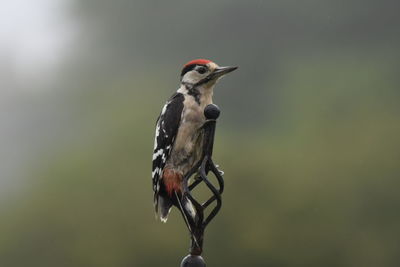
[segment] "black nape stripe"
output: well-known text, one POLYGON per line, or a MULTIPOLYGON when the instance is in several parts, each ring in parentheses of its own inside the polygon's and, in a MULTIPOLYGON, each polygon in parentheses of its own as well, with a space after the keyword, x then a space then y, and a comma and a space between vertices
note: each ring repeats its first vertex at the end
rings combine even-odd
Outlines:
POLYGON ((200 94, 199 90, 195 87, 190 87, 192 88, 188 89, 188 95, 194 96, 193 97, 198 105, 200 105, 200 94))
POLYGON ((200 98, 201 94, 197 87, 192 84, 184 83, 183 84, 187 90, 187 94, 193 97, 197 104, 200 105, 200 98))

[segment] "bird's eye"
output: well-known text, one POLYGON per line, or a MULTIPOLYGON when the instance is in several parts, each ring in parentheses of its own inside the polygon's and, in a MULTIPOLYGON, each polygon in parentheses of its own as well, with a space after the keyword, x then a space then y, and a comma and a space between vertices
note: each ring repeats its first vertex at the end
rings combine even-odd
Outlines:
POLYGON ((208 70, 204 67, 199 67, 197 70, 198 73, 203 74, 208 70))

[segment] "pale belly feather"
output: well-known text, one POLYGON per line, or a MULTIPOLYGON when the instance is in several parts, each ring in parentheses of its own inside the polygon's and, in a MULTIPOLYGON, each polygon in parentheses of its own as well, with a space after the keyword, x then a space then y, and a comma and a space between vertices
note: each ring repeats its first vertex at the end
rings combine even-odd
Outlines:
POLYGON ((176 170, 185 175, 200 159, 202 154, 203 141, 203 137, 201 128, 205 121, 204 110, 205 106, 211 103, 211 101, 203 101, 204 105, 199 105, 190 97, 184 101, 184 107, 182 115, 181 122, 169 159, 167 161, 167 166, 176 170))

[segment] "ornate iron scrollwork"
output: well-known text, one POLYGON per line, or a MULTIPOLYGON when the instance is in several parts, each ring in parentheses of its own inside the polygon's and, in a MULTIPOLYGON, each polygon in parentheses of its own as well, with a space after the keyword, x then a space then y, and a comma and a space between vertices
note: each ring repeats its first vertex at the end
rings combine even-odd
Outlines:
POLYGON ((219 170, 212 160, 212 155, 215 131, 216 121, 219 116, 220 112, 219 108, 215 104, 211 104, 205 107, 204 114, 207 120, 202 127, 204 139, 203 144, 203 153, 201 159, 184 177, 183 186, 183 197, 187 197, 192 203, 196 212, 194 217, 190 214, 194 214, 185 206, 180 208, 191 236, 191 245, 190 254, 184 258, 181 264, 181 267, 200 267, 205 266, 205 262, 201 256, 203 248, 204 231, 207 226, 220 210, 222 203, 221 195, 224 189, 223 172, 219 170), (196 200, 192 195, 192 191, 202 182, 205 184, 212 194, 205 202, 201 203, 196 200), (207 177, 211 171, 214 175, 219 186, 215 187, 208 177, 207 177), (205 211, 213 202, 217 203, 205 217, 205 211), (189 179, 194 175, 196 176, 190 184, 189 179))

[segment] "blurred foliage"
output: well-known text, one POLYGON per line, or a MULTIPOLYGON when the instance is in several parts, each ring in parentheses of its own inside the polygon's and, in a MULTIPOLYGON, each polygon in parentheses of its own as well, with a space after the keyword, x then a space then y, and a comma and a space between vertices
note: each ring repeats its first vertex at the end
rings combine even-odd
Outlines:
POLYGON ((222 81, 216 88, 215 102, 222 108, 222 114, 218 122, 214 158, 225 172, 226 186, 222 211, 206 231, 204 256, 210 266, 399 266, 400 204, 399 186, 400 160, 399 52, 399 20, 395 2, 333 1, 218 1, 214 3, 187 1, 74 1, 70 11, 81 26, 81 37, 60 78, 64 107, 69 117, 59 143, 36 153, 35 166, 27 179, 29 186, 0 206, 0 266, 177 266, 189 247, 189 238, 180 215, 174 209, 167 224, 154 220, 150 172, 154 122, 163 102, 177 87, 179 66, 187 60, 198 57, 208 57, 223 65, 239 65, 240 69, 222 81))

